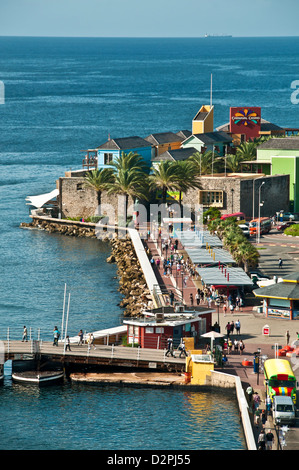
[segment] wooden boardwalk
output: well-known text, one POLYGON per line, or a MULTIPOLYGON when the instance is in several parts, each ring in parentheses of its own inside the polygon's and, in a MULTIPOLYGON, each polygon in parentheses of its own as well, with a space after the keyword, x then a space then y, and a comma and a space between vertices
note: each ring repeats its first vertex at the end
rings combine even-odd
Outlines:
POLYGON ((109 345, 96 345, 96 349, 92 348, 90 350, 86 344, 81 345, 71 344, 71 350, 64 351, 64 344, 60 342, 57 346, 53 346, 53 342, 43 341, 30 341, 26 342, 18 341, 4 341, 5 351, 5 360, 28 360, 37 358, 62 365, 69 364, 79 364, 104 365, 152 369, 174 371, 176 370, 184 372, 185 368, 185 357, 179 358, 179 354, 176 350, 176 357, 167 357, 164 350, 128 347, 109 345))

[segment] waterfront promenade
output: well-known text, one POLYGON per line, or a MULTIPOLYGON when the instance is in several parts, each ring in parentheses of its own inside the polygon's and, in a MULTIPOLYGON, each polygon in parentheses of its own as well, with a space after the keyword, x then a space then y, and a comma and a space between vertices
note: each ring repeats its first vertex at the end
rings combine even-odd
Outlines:
MULTIPOLYGON (((250 295, 246 300, 245 305, 242 310, 224 314, 222 306, 218 307, 213 303, 211 307, 215 309, 213 314, 212 323, 218 322, 220 326, 220 332, 226 336, 226 326, 228 322, 239 320, 241 324, 240 335, 232 334, 231 339, 242 339, 245 345, 245 349, 242 354, 232 351, 228 356, 228 362, 222 371, 226 373, 240 377, 244 391, 250 385, 260 396, 261 400, 260 409, 265 409, 265 388, 262 368, 258 373, 254 372, 253 366, 246 366, 242 364, 244 360, 253 361, 257 350, 260 349, 260 358, 275 358, 275 346, 282 347, 286 345, 285 334, 288 329, 290 333, 290 343, 296 340, 299 327, 297 322, 278 318, 266 318, 262 313, 258 313, 257 307, 261 304, 259 300, 250 295), (267 324, 269 328, 269 335, 263 335, 263 328, 267 324)), ((262 237, 259 245, 261 257, 259 265, 263 272, 271 276, 278 274, 278 266, 277 262, 279 254, 283 252, 285 262, 284 269, 279 272, 282 276, 299 270, 298 256, 299 250, 299 240, 286 237, 274 230, 270 235, 262 237)), ((166 298, 172 289, 178 301, 184 299, 184 303, 190 307, 190 293, 193 293, 194 303, 197 288, 201 286, 200 281, 187 275, 176 279, 175 275, 166 275, 163 266, 162 258, 163 253, 154 241, 150 240, 146 243, 150 249, 155 261, 154 268, 158 280, 166 298), (158 267, 156 262, 158 258, 162 259, 158 267)), ((283 450, 293 450, 299 448, 299 430, 297 426, 290 429, 286 436, 286 445, 283 450)), ((265 429, 272 429, 275 436, 275 441, 273 449, 277 449, 278 445, 275 426, 273 424, 271 415, 265 425, 265 429)), ((253 410, 249 407, 254 434, 257 441, 262 426, 255 427, 253 410)), ((297 379, 299 382, 299 357, 292 359, 292 366, 297 379)), ((179 244, 178 253, 186 256, 183 245, 179 244)), ((203 348, 205 343, 201 343, 203 348)))

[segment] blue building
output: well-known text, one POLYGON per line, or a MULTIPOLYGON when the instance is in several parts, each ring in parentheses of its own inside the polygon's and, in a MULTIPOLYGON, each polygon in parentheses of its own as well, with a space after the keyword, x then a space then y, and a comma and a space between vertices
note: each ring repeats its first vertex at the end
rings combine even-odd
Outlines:
POLYGON ((152 144, 146 140, 137 136, 133 136, 131 137, 127 137, 114 139, 110 139, 106 142, 97 148, 97 156, 98 168, 105 168, 110 166, 113 161, 123 153, 127 154, 131 152, 136 153, 141 156, 149 167, 151 166, 151 163, 153 148, 152 144))

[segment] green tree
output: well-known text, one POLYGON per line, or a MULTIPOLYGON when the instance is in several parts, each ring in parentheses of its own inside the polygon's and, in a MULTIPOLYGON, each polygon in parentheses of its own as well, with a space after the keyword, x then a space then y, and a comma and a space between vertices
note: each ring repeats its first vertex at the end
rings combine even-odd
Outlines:
POLYGON ((200 179, 197 174, 197 170, 195 166, 191 161, 187 160, 182 160, 184 161, 179 161, 175 163, 178 173, 178 181, 179 199, 179 203, 182 210, 182 193, 186 193, 190 189, 200 189, 201 187, 200 179))
POLYGON ((207 151, 203 153, 203 154, 199 152, 195 152, 194 154, 190 156, 188 160, 192 162, 194 165, 199 176, 207 174, 209 174, 217 172, 219 167, 219 154, 211 151, 207 151))
POLYGON ((105 168, 103 169, 95 169, 88 173, 85 177, 85 186, 89 187, 95 190, 97 194, 97 200, 100 212, 101 208, 101 196, 103 191, 107 189, 109 184, 110 184, 114 181, 114 177, 113 172, 111 168, 105 168))
POLYGON ((111 164, 111 165, 114 169, 115 174, 116 173, 121 170, 131 170, 133 169, 144 173, 148 173, 149 169, 144 159, 138 153, 134 152, 130 152, 126 154, 127 153, 123 152, 120 155, 115 158, 111 164))
POLYGON ((136 198, 141 199, 146 199, 147 195, 147 180, 146 176, 143 172, 138 169, 134 168, 128 169, 120 168, 117 173, 114 174, 114 181, 108 185, 108 194, 119 194, 125 196, 125 208, 124 212, 125 226, 127 222, 129 197, 131 197, 135 200, 136 198))
POLYGON ((167 196, 167 191, 180 191, 180 182, 181 176, 180 171, 176 163, 171 161, 165 160, 167 161, 161 161, 157 167, 153 168, 153 172, 149 176, 150 189, 155 190, 161 190, 162 194, 162 201, 165 205, 167 196))

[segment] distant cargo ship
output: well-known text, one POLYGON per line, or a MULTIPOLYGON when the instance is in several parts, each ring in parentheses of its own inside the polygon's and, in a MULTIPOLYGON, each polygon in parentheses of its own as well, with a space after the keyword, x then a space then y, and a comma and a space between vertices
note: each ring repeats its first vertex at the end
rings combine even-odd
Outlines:
POLYGON ((207 34, 207 32, 204 36, 205 38, 212 37, 232 37, 232 35, 222 34, 207 34))

